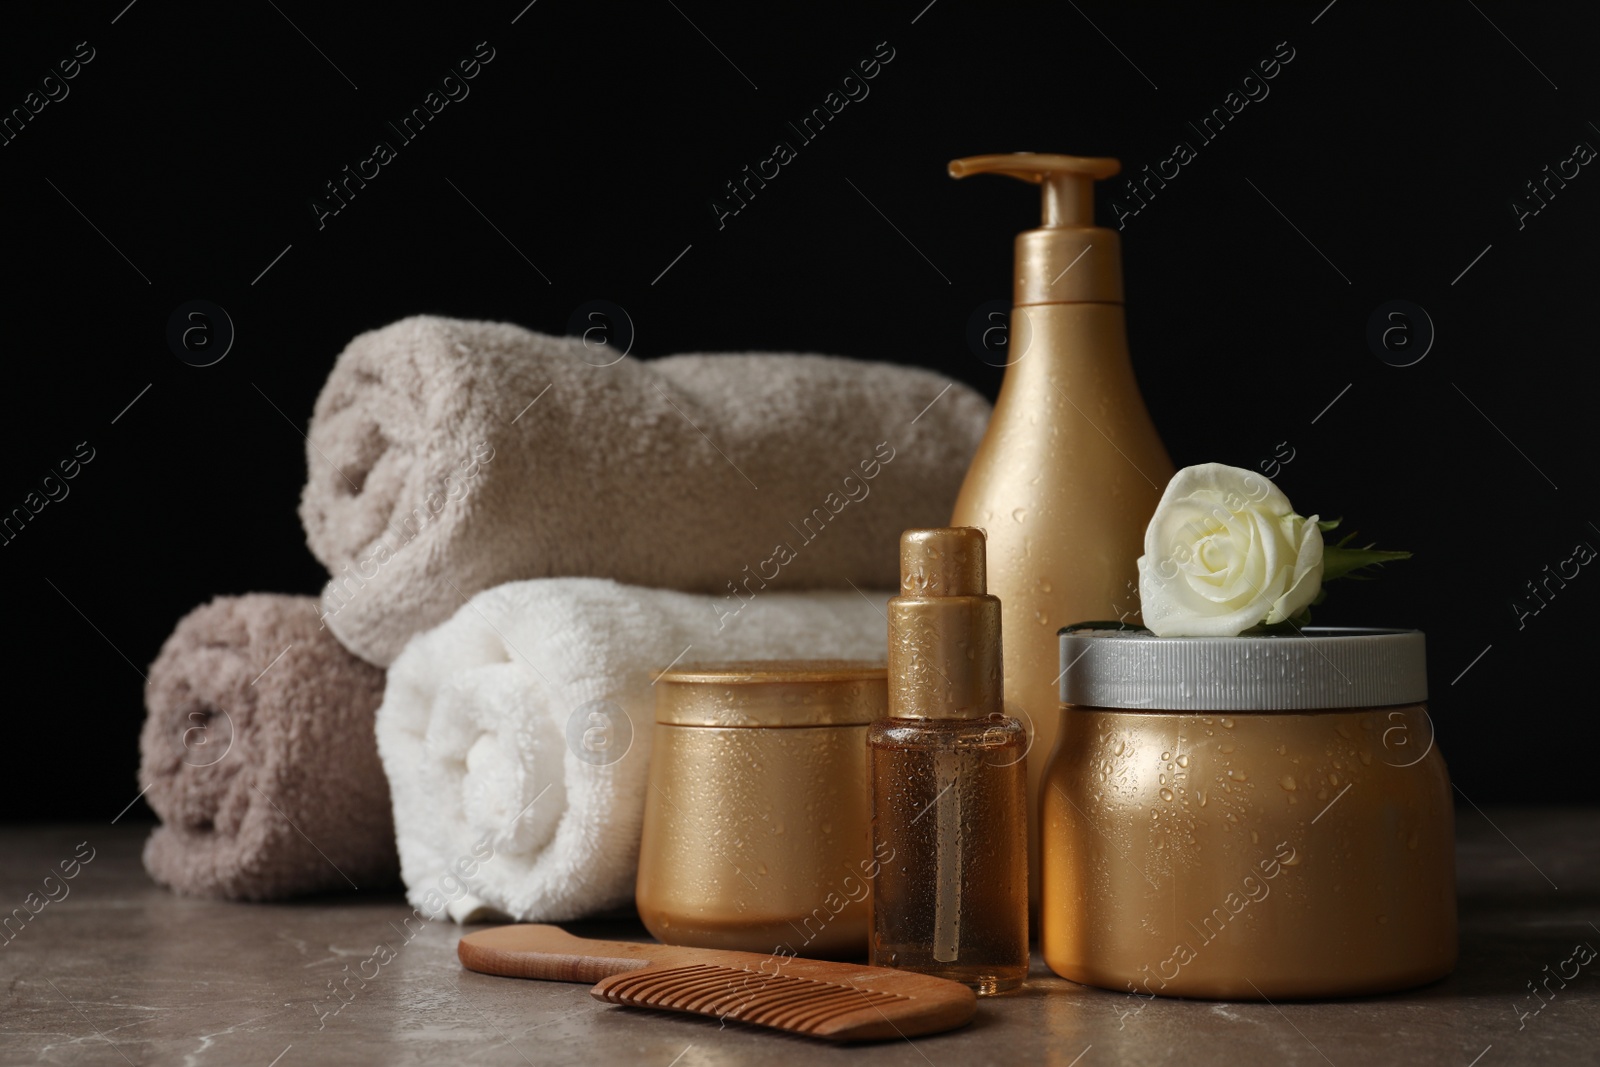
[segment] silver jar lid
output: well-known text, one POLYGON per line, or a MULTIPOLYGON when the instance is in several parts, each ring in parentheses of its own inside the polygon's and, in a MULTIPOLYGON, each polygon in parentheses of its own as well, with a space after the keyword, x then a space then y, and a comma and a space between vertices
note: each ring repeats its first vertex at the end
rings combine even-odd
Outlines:
POLYGON ((1418 630, 1306 627, 1298 633, 1228 637, 1158 637, 1143 630, 1069 629, 1060 632, 1061 667, 1060 690, 1062 703, 1091 707, 1192 711, 1270 711, 1369 707, 1422 702, 1427 698, 1424 633, 1418 630))

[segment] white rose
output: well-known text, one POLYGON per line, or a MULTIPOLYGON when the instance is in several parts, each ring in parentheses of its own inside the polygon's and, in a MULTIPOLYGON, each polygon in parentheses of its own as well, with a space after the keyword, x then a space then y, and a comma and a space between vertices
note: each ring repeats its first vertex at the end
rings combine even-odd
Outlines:
POLYGON ((1295 514, 1288 499, 1271 481, 1251 471, 1212 462, 1179 470, 1169 483, 1145 532, 1144 554, 1138 561, 1143 624, 1159 636, 1233 636, 1259 623, 1271 624, 1290 618, 1316 598, 1323 576, 1323 542, 1316 515, 1306 518, 1295 514))

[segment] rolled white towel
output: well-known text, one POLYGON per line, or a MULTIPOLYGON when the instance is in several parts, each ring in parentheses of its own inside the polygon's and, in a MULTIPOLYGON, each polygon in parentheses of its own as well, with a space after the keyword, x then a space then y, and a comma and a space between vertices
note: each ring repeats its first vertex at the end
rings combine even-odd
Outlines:
POLYGON ((536 579, 497 586, 474 597, 438 628, 415 636, 391 666, 376 725, 379 752, 391 787, 402 876, 412 905, 431 918, 446 914, 460 922, 497 918, 531 921, 567 921, 632 902, 654 721, 652 673, 677 661, 800 658, 883 659, 886 641, 885 592, 759 593, 731 617, 717 597, 622 585, 606 579, 536 579))
POLYGON ((574 339, 542 335, 508 324, 414 317, 356 337, 339 358, 316 402, 307 441, 308 478, 299 508, 310 548, 331 574, 321 599, 326 623, 348 650, 386 667, 412 635, 445 621, 465 597, 509 581, 577 575, 728 597, 747 582, 772 589, 889 588, 898 584, 897 538, 904 528, 944 524, 987 424, 990 407, 976 391, 926 369, 814 355, 776 354, 681 355, 643 362, 574 339))

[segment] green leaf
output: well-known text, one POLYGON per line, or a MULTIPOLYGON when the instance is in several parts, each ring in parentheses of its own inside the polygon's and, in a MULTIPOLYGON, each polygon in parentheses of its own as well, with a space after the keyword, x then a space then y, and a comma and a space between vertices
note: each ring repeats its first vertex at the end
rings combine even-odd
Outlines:
POLYGON ((1364 579, 1371 576, 1353 573, 1364 568, 1382 565, 1383 563, 1411 558, 1412 552, 1375 550, 1371 545, 1361 548, 1344 547, 1351 537, 1347 537, 1337 545, 1325 546, 1323 556, 1323 583, 1345 577, 1364 579))
POLYGON ((1133 625, 1122 620, 1095 620, 1076 623, 1061 629, 1068 632, 1080 630, 1110 630, 1134 632, 1149 632, 1146 627, 1133 625))

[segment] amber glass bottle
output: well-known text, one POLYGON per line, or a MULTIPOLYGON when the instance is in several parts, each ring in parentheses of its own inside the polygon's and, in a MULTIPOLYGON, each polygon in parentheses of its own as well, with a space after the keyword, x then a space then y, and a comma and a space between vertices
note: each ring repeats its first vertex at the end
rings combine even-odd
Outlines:
POLYGON ((972 528, 906 531, 902 538, 902 586, 889 611, 889 717, 873 724, 867 732, 872 768, 874 854, 883 858, 873 900, 871 962, 956 979, 984 996, 1020 986, 1028 970, 1028 924, 1026 730, 1020 722, 1001 713, 1000 604, 985 593, 983 533, 972 528))

